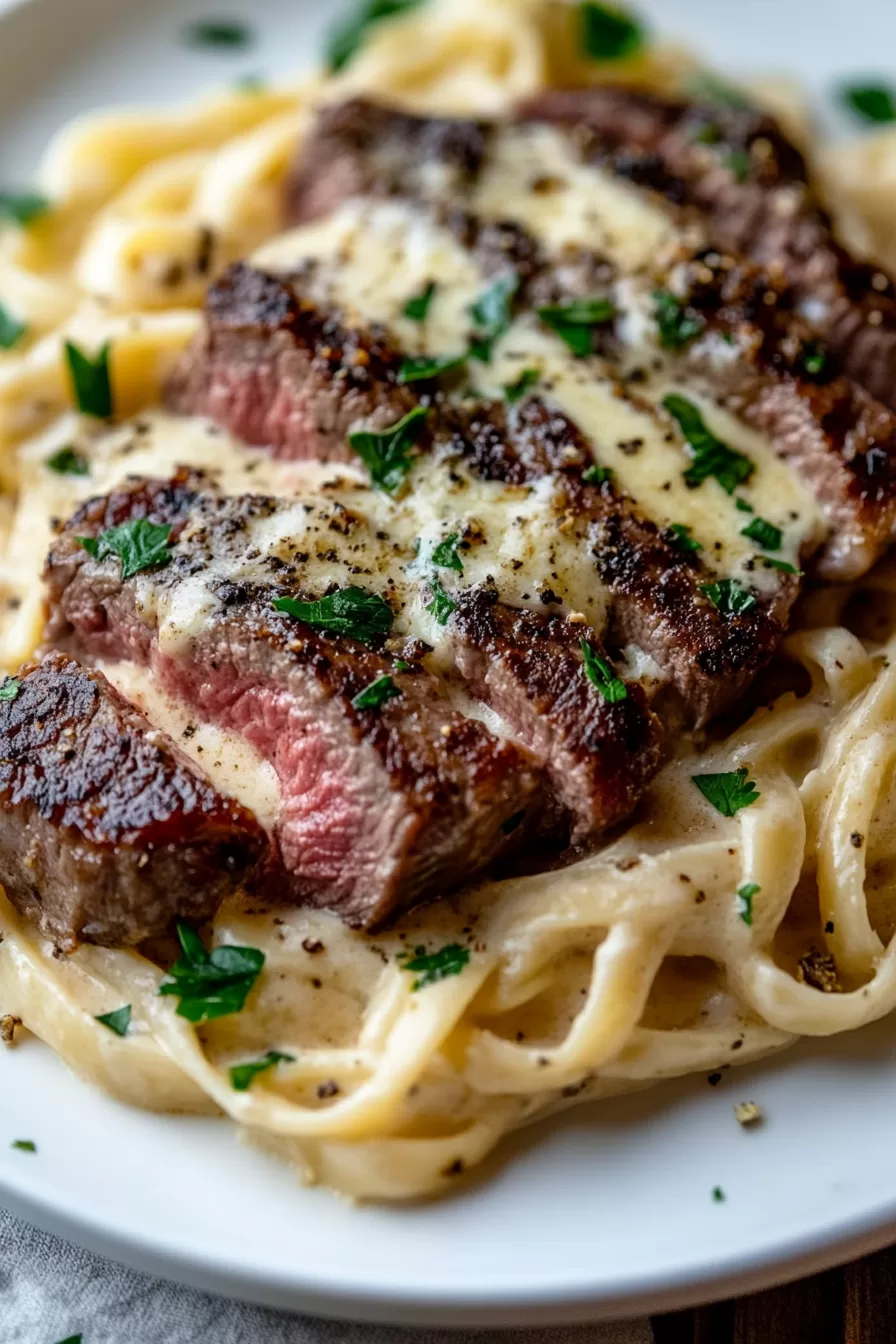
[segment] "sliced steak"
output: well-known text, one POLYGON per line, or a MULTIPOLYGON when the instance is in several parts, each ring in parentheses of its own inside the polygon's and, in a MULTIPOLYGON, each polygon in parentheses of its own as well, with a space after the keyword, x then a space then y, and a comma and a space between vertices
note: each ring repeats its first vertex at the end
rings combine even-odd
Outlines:
POLYGON ((63 951, 73 951, 80 942, 127 947, 164 932, 176 916, 192 921, 207 919, 249 877, 267 847, 266 836, 251 813, 235 801, 222 796, 172 742, 117 693, 101 673, 87 670, 62 654, 50 653, 41 663, 25 667, 7 687, 18 690, 0 703, 0 880, 11 902, 63 951))
POLYGON ((520 119, 568 127, 583 158, 665 198, 671 206, 695 209, 705 221, 711 243, 748 258, 795 288, 803 311, 839 355, 845 371, 877 398, 896 410, 896 290, 892 280, 876 267, 855 260, 836 240, 831 219, 812 190, 803 156, 782 133, 774 119, 753 108, 678 101, 622 87, 605 86, 582 90, 556 90, 534 97, 519 110, 520 119))
POLYGON ((83 506, 55 541, 46 568, 50 605, 46 643, 91 657, 135 659, 151 666, 163 685, 190 704, 201 718, 242 735, 275 769, 281 786, 281 811, 274 839, 283 863, 284 897, 330 907, 351 923, 371 929, 401 909, 466 881, 520 841, 541 803, 541 776, 527 755, 451 707, 437 679, 414 660, 409 668, 395 655, 352 638, 319 631, 272 609, 272 598, 297 588, 301 567, 278 566, 278 583, 242 584, 213 579, 211 610, 190 637, 174 643, 159 639, 159 610, 182 599, 196 577, 213 574, 215 562, 246 551, 246 522, 275 508, 278 502, 258 497, 221 498, 214 491, 190 492, 189 483, 143 482, 83 506), (122 582, 117 560, 93 561, 76 540, 140 516, 173 525, 173 558, 168 567, 122 582), (358 694, 385 676, 398 694, 369 709, 356 704, 358 694))

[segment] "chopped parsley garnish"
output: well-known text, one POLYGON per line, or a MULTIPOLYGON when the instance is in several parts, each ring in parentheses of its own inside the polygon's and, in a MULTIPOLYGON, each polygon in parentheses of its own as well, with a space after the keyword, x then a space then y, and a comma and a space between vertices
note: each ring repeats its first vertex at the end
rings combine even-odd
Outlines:
POLYGON ((703 549, 702 543, 692 536, 690 526, 677 523, 671 523, 668 529, 674 536, 673 545, 683 553, 696 553, 703 549))
POLYGON ((693 453, 693 462, 684 473, 685 482, 692 487, 697 487, 710 477, 714 477, 728 494, 733 494, 736 488, 747 481, 753 475, 754 465, 748 457, 730 448, 708 429, 697 406, 686 398, 676 394, 669 394, 663 400, 662 405, 677 422, 684 438, 693 453))
POLYGON ((408 357, 403 360, 399 371, 398 382, 404 384, 438 377, 446 372, 461 367, 466 361, 466 353, 455 356, 437 358, 429 357, 408 357))
POLYGON ((122 1038, 127 1035, 131 1021, 132 1009, 130 1004, 104 1015, 97 1015, 95 1020, 105 1026, 115 1034, 122 1038))
POLYGON ((618 676, 610 663, 594 650, 586 638, 581 638, 580 645, 584 661, 585 673, 589 681, 596 687, 603 698, 611 705, 627 700, 628 692, 626 685, 618 676))
POLYGON ((781 529, 759 516, 755 516, 747 526, 741 530, 741 535, 753 540, 765 550, 779 550, 782 544, 783 536, 781 529))
POLYGON ((372 682, 353 698, 352 705, 358 709, 378 709, 389 700, 401 695, 400 689, 396 687, 390 675, 383 675, 372 682))
POLYGON ((76 538, 79 543, 94 559, 100 561, 116 555, 121 561, 121 577, 123 581, 144 570, 167 565, 171 558, 168 547, 171 525, 155 524, 145 517, 109 529, 95 538, 80 536, 76 538))
POLYGON ((634 16, 623 9, 588 0, 580 4, 580 37, 582 49, 585 55, 594 60, 609 61, 620 60, 634 55, 644 44, 644 28, 634 16))
POLYGON ((253 29, 247 24, 241 21, 226 19, 205 19, 185 25, 182 31, 183 40, 192 46, 234 49, 243 49, 253 44, 255 37, 253 29))
POLYGON ((87 459, 72 446, 68 444, 46 459, 45 465, 51 470, 58 474, 84 476, 89 475, 90 468, 87 459))
POLYGON ((737 183, 744 183, 748 179, 752 164, 751 156, 745 150, 732 150, 726 158, 726 165, 737 183))
POLYGON ((209 954, 195 930, 178 919, 176 929, 183 955, 171 968, 159 988, 159 996, 178 996, 177 1014, 193 1024, 200 1024, 241 1011, 264 965, 266 955, 258 949, 227 945, 216 947, 209 954))
POLYGON ((404 316, 411 320, 421 322, 426 319, 430 305, 437 288, 436 284, 433 280, 418 294, 410 298, 403 308, 404 316))
POLYGON ((739 917, 748 927, 753 925, 753 912, 752 905, 754 896, 761 890, 759 884, 751 882, 739 887, 737 892, 739 917))
POLYGON ((438 567, 463 572, 463 562, 457 550, 458 534, 454 533, 445 538, 432 552, 432 563, 438 567))
POLYGON ((693 137, 694 143, 709 145, 714 145, 718 143, 722 137, 722 131, 716 123, 711 121, 706 121, 694 131, 693 137))
POLYGON ((428 413, 427 408, 418 406, 394 424, 381 431, 359 431, 348 435, 348 443, 367 466, 373 484, 389 493, 393 493, 400 485, 411 468, 412 458, 409 450, 417 441, 428 413))
POLYGON ((409 672, 412 668, 412 664, 403 659, 397 658, 395 661, 395 670, 399 672, 409 672))
POLYGON ((86 355, 70 341, 66 341, 64 349, 76 405, 82 413, 102 419, 110 417, 113 412, 113 402, 109 364, 110 346, 107 342, 94 357, 86 355))
POLYGON ((12 677, 6 677, 0 684, 0 702, 10 702, 16 700, 21 688, 21 682, 18 678, 12 677))
POLYGON ((761 558, 763 563, 767 566, 788 574, 798 575, 802 575, 804 572, 788 562, 783 561, 774 557, 764 555, 761 558))
POLYGON ((79 1334, 68 1337, 66 1339, 59 1341, 59 1344, 83 1344, 83 1336, 80 1332, 79 1334))
POLYGON ((896 93, 892 86, 882 84, 854 85, 842 86, 840 97, 844 103, 866 120, 877 123, 888 123, 896 121, 896 93))
POLYGON ((500 276, 485 290, 481 293, 471 308, 471 314, 475 327, 475 335, 469 351, 470 357, 482 362, 489 362, 495 342, 508 330, 512 317, 512 304, 520 283, 519 275, 511 270, 500 276))
POLYGON ((418 7, 422 0, 361 0, 354 12, 331 29, 327 40, 326 57, 330 72, 339 71, 350 62, 367 38, 369 29, 381 20, 397 16, 418 7))
POLYGON ((821 378, 825 373, 827 368, 828 354, 826 347, 819 341, 802 341, 799 363, 804 373, 811 379, 821 378))
POLYGON ((684 306, 675 295, 666 290, 656 290, 653 295, 655 307, 654 312, 659 332, 661 347, 678 350, 700 334, 706 325, 702 316, 684 306))
POLYGON ((692 776, 692 780, 703 795, 720 814, 728 818, 733 817, 740 810, 755 803, 760 796, 753 781, 748 780, 748 769, 742 766, 738 771, 706 774, 692 776))
POLYGON ((426 609, 440 625, 446 625, 452 614, 456 609, 457 605, 445 591, 438 579, 431 579, 430 584, 433 595, 432 601, 427 605, 426 609))
POLYGON ((350 637, 368 643, 388 633, 394 621, 393 609, 378 595, 357 587, 348 587, 315 601, 306 602, 288 597, 274 599, 273 608, 315 628, 350 637))
POLYGON ((587 484, 596 485, 600 485, 611 480, 613 476, 613 472, 611 468, 595 464, 586 469, 583 473, 582 478, 587 484))
POLYGON ((726 1198, 724 1191, 720 1186, 714 1186, 712 1192, 712 1198, 715 1203, 724 1202, 726 1198))
POLYGON ((735 579, 727 578, 711 584, 701 585, 700 589, 723 615, 742 615, 756 605, 756 598, 735 579))
POLYGON ((11 1147, 16 1150, 31 1153, 36 1153, 37 1149, 36 1144, 30 1140, 19 1139, 12 1142, 11 1147))
POLYGON ((614 319, 617 310, 613 301, 605 297, 595 297, 575 300, 565 305, 542 307, 535 309, 540 320, 558 335, 577 357, 585 357, 592 352, 592 333, 595 326, 606 324, 614 319))
POLYGON ((33 192, 10 192, 0 191, 0 221, 7 220, 24 227, 48 211, 51 203, 43 195, 33 192))
POLYGON ((27 326, 17 320, 1 302, 0 304, 0 349, 11 349, 24 337, 27 331, 27 326))
POLYGON ((687 89, 694 97, 711 103, 734 108, 743 108, 749 106, 749 101, 741 90, 708 71, 699 71, 687 80, 687 89))
POLYGON ((404 961, 402 969, 418 975, 411 987, 412 991, 417 991, 441 980, 461 973, 468 964, 470 957, 468 949, 458 944, 450 944, 433 953, 427 953, 425 947, 416 947, 412 956, 408 951, 398 958, 404 961))
POLYGON ((527 368, 522 371, 516 380, 509 384, 505 384, 503 389, 505 400, 512 405, 519 401, 538 383, 541 376, 540 370, 533 368, 527 368))
POLYGON ((229 1073, 232 1089, 239 1091, 247 1091, 256 1077, 277 1064, 295 1062, 294 1056, 274 1050, 270 1050, 261 1059, 230 1067, 229 1073))
POLYGON ((750 514, 754 513, 754 508, 747 500, 741 497, 736 497, 735 502, 736 508, 741 511, 750 514))

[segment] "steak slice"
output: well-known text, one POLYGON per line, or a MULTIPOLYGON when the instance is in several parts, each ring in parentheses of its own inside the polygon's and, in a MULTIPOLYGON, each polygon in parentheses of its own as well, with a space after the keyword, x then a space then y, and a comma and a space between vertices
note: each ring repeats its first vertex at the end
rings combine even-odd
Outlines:
POLYGON ((794 288, 803 312, 839 356, 845 372, 885 404, 896 410, 896 286, 879 268, 856 260, 836 239, 831 219, 812 190, 804 157, 784 136, 774 119, 752 107, 686 102, 615 85, 579 90, 555 90, 532 98, 518 110, 522 121, 546 122, 569 129, 583 158, 665 198, 670 206, 695 208, 706 223, 710 241, 718 247, 748 258, 794 288))
POLYGON ((63 951, 71 952, 82 942, 111 946, 133 945, 164 932, 176 917, 198 922, 212 916, 222 901, 249 879, 267 847, 265 835, 252 814, 234 800, 221 796, 166 735, 153 728, 144 715, 123 699, 100 672, 87 670, 60 653, 50 653, 38 664, 27 666, 6 686, 16 693, 0 700, 0 880, 11 902, 63 951))
POLYGON ((136 481, 127 489, 86 502, 62 530, 51 551, 46 568, 50 607, 46 644, 93 657, 135 660, 151 667, 163 686, 187 702, 201 718, 240 735, 276 769, 282 803, 274 840, 282 865, 284 897, 331 908, 352 924, 371 929, 402 909, 468 880, 517 844, 540 809, 542 778, 527 754, 452 707, 438 680, 420 665, 414 646, 399 645, 406 659, 343 635, 323 633, 272 609, 272 598, 297 589, 302 566, 277 565, 277 581, 231 582, 225 576, 227 558, 245 554, 250 520, 269 517, 279 502, 255 496, 225 499, 196 480, 136 481), (94 561, 76 539, 143 516, 171 526, 172 561, 166 568, 122 581, 117 560, 94 561), (208 611, 189 637, 160 639, 161 611, 190 608, 190 585, 199 579, 208 611), (357 704, 359 693, 386 676, 397 694, 368 709, 357 704))

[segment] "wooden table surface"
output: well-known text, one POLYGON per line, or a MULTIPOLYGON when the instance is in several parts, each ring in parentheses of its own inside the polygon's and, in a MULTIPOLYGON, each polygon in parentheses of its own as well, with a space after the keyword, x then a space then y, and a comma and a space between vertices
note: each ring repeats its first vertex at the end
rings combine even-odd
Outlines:
POLYGON ((653 1318, 652 1323, 656 1344, 896 1344, 896 1247, 845 1266, 782 1288, 710 1306, 653 1318))

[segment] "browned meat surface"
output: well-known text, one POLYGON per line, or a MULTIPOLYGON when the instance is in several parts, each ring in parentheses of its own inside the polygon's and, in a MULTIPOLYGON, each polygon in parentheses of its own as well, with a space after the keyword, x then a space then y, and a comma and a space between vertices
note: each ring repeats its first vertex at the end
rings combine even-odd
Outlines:
POLYGON ((582 156, 665 198, 672 207, 695 208, 706 222, 711 241, 720 248, 743 255, 793 287, 807 315, 840 358, 845 372, 880 400, 896 410, 896 290, 891 279, 876 268, 856 260, 837 241, 830 218, 810 186, 805 161, 772 118, 753 108, 684 102, 619 87, 606 86, 586 90, 554 91, 536 97, 519 109, 522 120, 547 121, 569 129, 582 156))
POLYGON ((7 687, 15 693, 0 700, 0 879, 9 899, 63 951, 72 951, 80 942, 128 946, 164 932, 176 916, 195 921, 207 918, 249 877, 267 847, 264 833, 251 813, 233 800, 222 796, 170 740, 119 695, 100 672, 86 670, 60 653, 49 654, 41 663, 24 668, 7 687))
POLYGON ((276 582, 253 590, 224 582, 217 590, 219 602, 199 637, 178 654, 159 652, 156 630, 135 609, 135 581, 121 582, 117 560, 93 561, 75 539, 139 516, 173 524, 175 539, 190 518, 189 538, 174 546, 172 563, 152 577, 158 592, 170 592, 217 556, 245 546, 245 520, 277 505, 262 497, 221 498, 211 491, 198 492, 187 483, 138 482, 130 489, 85 504, 57 538, 46 566, 51 609, 46 643, 92 657, 135 659, 153 668, 162 684, 191 705, 199 717, 242 735, 276 770, 282 791, 275 841, 284 871, 284 897, 331 907, 351 923, 370 928, 416 901, 445 892, 517 845, 541 805, 541 776, 530 757, 451 707, 437 680, 416 661, 414 648, 388 652, 381 646, 318 631, 272 609, 272 597, 300 592, 301 568, 279 568, 276 582), (355 697, 381 677, 390 677, 397 694, 374 709, 357 707, 355 697))

